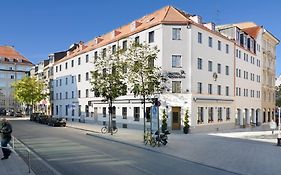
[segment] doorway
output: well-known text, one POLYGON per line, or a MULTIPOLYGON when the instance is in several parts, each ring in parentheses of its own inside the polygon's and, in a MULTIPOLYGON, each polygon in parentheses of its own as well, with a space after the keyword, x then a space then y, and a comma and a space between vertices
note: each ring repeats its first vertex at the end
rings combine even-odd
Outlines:
POLYGON ((172 130, 180 130, 181 126, 181 114, 180 116, 181 112, 181 107, 172 107, 172 130))

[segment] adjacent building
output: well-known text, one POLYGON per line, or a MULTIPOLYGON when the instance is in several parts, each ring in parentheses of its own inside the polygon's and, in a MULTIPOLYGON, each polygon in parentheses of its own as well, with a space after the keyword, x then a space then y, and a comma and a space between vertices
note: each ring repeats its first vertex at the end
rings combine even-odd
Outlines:
POLYGON ((18 80, 22 79, 25 75, 27 75, 29 71, 32 66, 32 64, 28 59, 23 56, 12 46, 0 46, 0 109, 8 111, 11 110, 15 111, 16 110, 21 110, 21 106, 16 102, 13 96, 13 90, 14 90, 11 85, 18 80))
MULTIPOLYGON (((168 128, 175 130, 182 129, 184 112, 189 109, 191 131, 217 130, 229 128, 254 126, 268 121, 268 118, 274 117, 273 112, 274 91, 272 88, 275 75, 275 48, 279 41, 261 26, 251 23, 231 24, 216 27, 214 23, 204 23, 199 15, 191 15, 171 6, 167 6, 153 13, 136 20, 109 33, 97 37, 86 43, 80 42, 75 48, 68 50, 65 57, 54 63, 53 86, 54 98, 53 105, 54 115, 58 117, 64 117, 68 119, 104 124, 108 122, 108 105, 95 96, 90 83, 94 59, 97 59, 99 54, 106 53, 106 50, 118 47, 125 49, 134 41, 147 43, 151 46, 156 46, 160 51, 154 64, 162 68, 161 73, 168 78, 165 91, 159 98, 161 104, 160 109, 160 117, 165 109, 168 114, 168 128), (267 101, 264 101, 263 93, 265 94, 267 101), (271 56, 265 52, 270 51, 271 56)), ((142 113, 141 101, 130 93, 117 99, 114 104, 113 117, 119 127, 142 128, 144 117, 142 113)), ((153 104, 149 104, 146 110, 148 115, 153 104)))

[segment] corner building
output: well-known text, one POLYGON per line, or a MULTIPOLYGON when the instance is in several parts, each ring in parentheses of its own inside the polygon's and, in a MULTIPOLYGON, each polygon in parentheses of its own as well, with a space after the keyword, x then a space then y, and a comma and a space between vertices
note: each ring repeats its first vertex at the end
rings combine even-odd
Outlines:
MULTIPOLYGON (((168 116, 168 128, 174 130, 182 130, 184 113, 188 108, 190 116, 191 132, 200 132, 210 130, 217 130, 244 126, 251 121, 250 114, 255 113, 259 122, 261 115, 261 81, 262 70, 260 56, 254 52, 257 42, 250 36, 246 35, 253 40, 251 48, 247 49, 247 45, 242 47, 239 42, 235 40, 236 34, 220 31, 226 28, 218 28, 212 23, 203 23, 200 16, 188 14, 171 6, 167 6, 153 13, 136 20, 111 32, 95 38, 87 43, 80 42, 77 48, 67 52, 66 56, 54 64, 54 114, 58 117, 65 117, 70 120, 78 120, 93 123, 106 124, 108 120, 108 105, 104 103, 90 91, 91 87, 90 83, 93 60, 101 53, 116 47, 127 48, 131 41, 145 42, 152 46, 156 46, 160 51, 154 64, 162 68, 162 74, 168 78, 165 91, 160 97, 160 120, 162 115, 162 110, 166 109, 168 116), (240 54, 248 54, 248 61, 237 60, 236 54, 240 49, 240 54), (255 65, 248 62, 255 57, 255 65), (245 81, 241 76, 245 71, 245 81), (250 76, 256 80, 249 80, 250 76), (241 91, 245 93, 245 96, 241 95, 241 91), (245 109, 249 110, 243 113, 245 109)), ((113 112, 113 118, 116 122, 118 127, 129 128, 143 128, 143 122, 142 105, 139 99, 128 93, 126 96, 119 97, 114 104, 117 108, 113 112)), ((151 103, 146 110, 149 115, 151 103)))

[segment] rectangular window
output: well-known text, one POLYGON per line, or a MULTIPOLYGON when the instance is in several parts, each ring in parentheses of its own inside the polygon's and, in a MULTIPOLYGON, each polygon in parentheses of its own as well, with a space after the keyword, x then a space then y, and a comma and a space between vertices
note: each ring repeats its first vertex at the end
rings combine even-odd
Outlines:
POLYGON ((56 97, 57 101, 59 98, 58 97, 58 93, 56 93, 56 97))
POLYGON ((56 104, 56 115, 58 115, 58 106, 56 104))
POLYGON ((65 85, 69 84, 68 83, 68 78, 66 78, 65 81, 65 85))
POLYGON ((78 111, 78 115, 81 116, 81 105, 79 105, 78 111))
POLYGON ((221 95, 221 85, 218 85, 217 87, 217 91, 218 95, 221 95))
POLYGON ((68 69, 68 63, 66 61, 65 65, 65 69, 68 69))
POLYGON ((122 117, 123 119, 127 119, 127 107, 122 107, 122 117))
POLYGON ((81 90, 78 90, 78 98, 81 98, 81 90))
POLYGON ((116 51, 116 45, 113 45, 112 48, 112 53, 114 54, 116 51))
POLYGON ((123 50, 127 50, 127 41, 125 41, 127 40, 123 41, 122 46, 123 50))
POLYGON ((89 56, 90 55, 86 54, 86 63, 90 62, 89 61, 89 56))
POLYGON ((198 43, 202 44, 202 33, 198 32, 198 43))
POLYGON ((68 116, 68 105, 65 105, 65 115, 68 116))
POLYGON ((197 92, 198 90, 198 94, 202 94, 202 83, 200 82, 198 82, 198 86, 197 84, 198 88, 197 92))
POLYGON ((221 72, 221 64, 217 64, 217 73, 220 74, 221 72))
POLYGON ((208 123, 213 122, 213 107, 209 107, 208 110, 208 123))
POLYGON ((81 74, 78 74, 78 82, 81 82, 81 74))
POLYGON ((198 114, 197 118, 197 122, 198 124, 202 124, 204 121, 204 107, 198 107, 198 109, 197 116, 198 114))
POLYGON ((226 52, 228 55, 229 51, 229 46, 230 45, 226 44, 226 52))
POLYGON ((74 60, 71 60, 71 67, 74 67, 74 60))
POLYGON ((230 108, 228 108, 230 107, 226 108, 226 120, 230 120, 230 108))
POLYGON ((225 74, 228 75, 229 75, 229 66, 225 66, 225 74))
POLYGON ((223 121, 222 116, 222 107, 218 107, 218 121, 223 121))
POLYGON ((58 66, 56 66, 56 72, 58 72, 58 66))
POLYGON ((212 94, 212 84, 208 84, 208 94, 212 94))
POLYGON ((146 114, 145 112, 146 116, 146 121, 149 122, 151 121, 151 107, 146 107, 146 114))
POLYGON ((78 61, 78 65, 82 64, 81 63, 81 58, 79 56, 78 61))
POLYGON ((208 71, 212 72, 212 61, 208 61, 208 71))
POLYGON ((140 119, 140 107, 134 107, 134 121, 139 121, 140 119))
POLYGON ((59 86, 62 86, 62 79, 59 79, 59 86))
POLYGON ((75 78, 76 77, 72 76, 72 83, 74 83, 75 78))
POLYGON ((208 41, 209 47, 212 47, 212 37, 209 37, 208 41))
POLYGON ((149 32, 149 38, 148 39, 149 43, 153 43, 154 41, 154 31, 150 31, 152 32, 149 32))
POLYGON ((225 93, 226 96, 229 96, 229 86, 226 86, 225 93))
POLYGON ((172 40, 180 40, 181 38, 180 39, 181 28, 173 28, 172 31, 172 40))
POLYGON ((94 62, 96 62, 98 58, 98 52, 96 50, 94 53, 94 62))
POLYGON ((68 99, 68 92, 65 92, 65 99, 68 99))
POLYGON ((138 44, 139 44, 139 36, 135 37, 135 43, 138 44))
POLYGON ((86 89, 86 93, 85 91, 86 95, 86 98, 90 97, 89 96, 89 89, 86 89))
POLYGON ((175 68, 180 68, 181 66, 181 55, 172 55, 172 67, 175 68))
POLYGON ((101 108, 103 109, 103 113, 102 111, 103 117, 106 117, 106 107, 101 108))
POLYGON ((86 75, 86 81, 90 80, 89 79, 89 72, 87 72, 86 75))
POLYGON ((62 97, 62 93, 59 93, 60 99, 61 101, 62 97))
POLYGON ((197 66, 198 70, 202 70, 202 58, 197 58, 197 66))
POLYGON ((74 97, 74 91, 72 91, 72 100, 74 97))
POLYGON ((72 108, 72 116, 74 116, 75 112, 75 108, 72 108))
POLYGON ((181 81, 172 81, 172 93, 181 93, 181 81))
POLYGON ((63 70, 62 69, 62 65, 59 65, 59 71, 63 70))
POLYGON ((221 50, 221 41, 218 41, 218 50, 221 50))

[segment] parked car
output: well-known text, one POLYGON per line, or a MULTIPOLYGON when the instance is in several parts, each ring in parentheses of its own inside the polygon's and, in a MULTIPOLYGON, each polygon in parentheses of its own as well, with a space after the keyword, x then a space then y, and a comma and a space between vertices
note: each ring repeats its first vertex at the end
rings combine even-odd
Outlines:
POLYGON ((41 113, 35 112, 37 113, 32 113, 30 117, 30 121, 34 121, 39 122, 39 119, 40 115, 44 115, 41 113))
POLYGON ((44 124, 48 124, 49 120, 50 117, 51 119, 51 116, 43 114, 39 115, 38 123, 44 124))
POLYGON ((21 111, 17 111, 15 114, 15 117, 23 117, 23 115, 21 111))
POLYGON ((66 120, 63 118, 50 117, 48 121, 48 125, 50 126, 59 127, 65 127, 66 125, 66 120))
POLYGON ((6 110, 3 108, 1 108, 0 111, 0 115, 6 115, 6 110))

